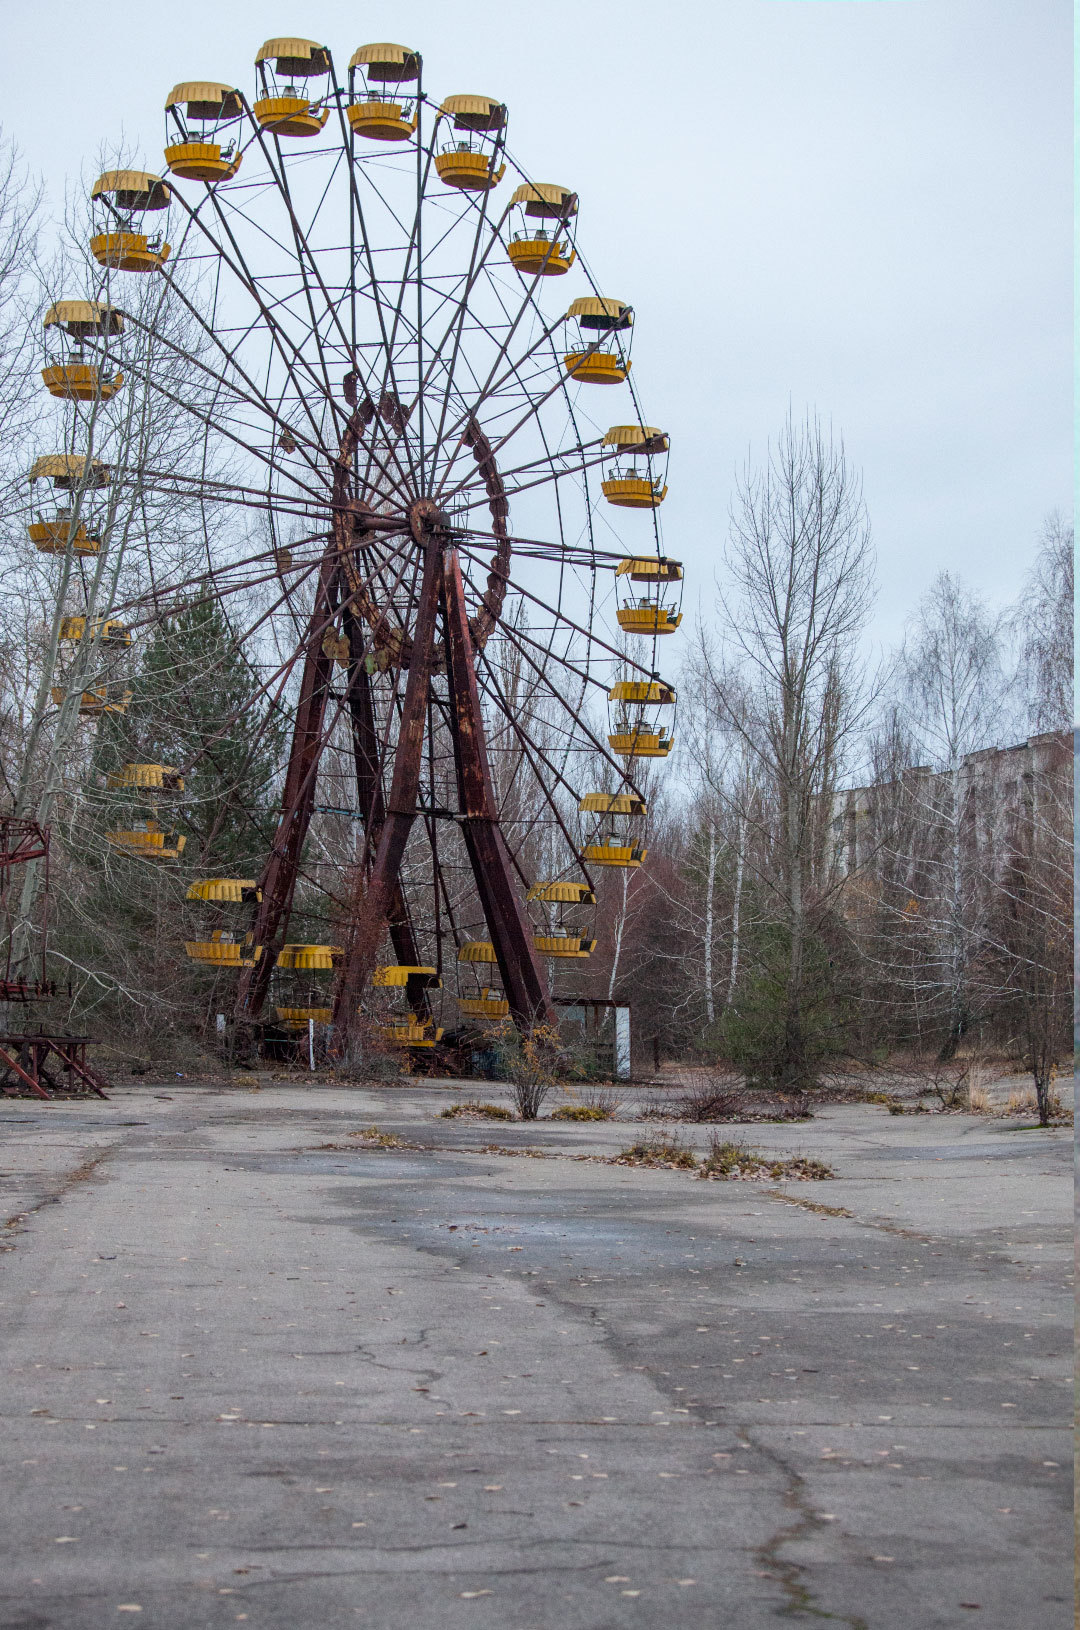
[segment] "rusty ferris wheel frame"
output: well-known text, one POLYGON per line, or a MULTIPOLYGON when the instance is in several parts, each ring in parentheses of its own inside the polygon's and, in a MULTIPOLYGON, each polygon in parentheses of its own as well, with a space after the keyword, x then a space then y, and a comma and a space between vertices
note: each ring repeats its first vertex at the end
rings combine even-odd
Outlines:
MULTIPOLYGON (((316 131, 277 129, 239 89, 221 107, 235 144, 228 175, 187 189, 170 185, 183 228, 177 253, 157 269, 199 330, 199 355, 184 353, 205 388, 193 413, 266 481, 206 481, 207 502, 265 514, 283 590, 276 605, 292 619, 296 643, 258 693, 291 713, 291 736, 275 835, 262 869, 251 939, 263 952, 240 976, 235 1016, 245 1026, 260 1019, 301 879, 321 767, 337 731, 348 733, 360 839, 347 897, 335 905, 343 944, 333 997, 334 1048, 344 1050, 387 932, 399 964, 418 966, 425 934, 441 972, 445 940, 462 943, 446 880, 441 821, 458 827, 512 1017, 520 1027, 554 1020, 549 984, 522 896, 531 882, 503 828, 487 738, 491 717, 499 718, 563 842, 566 863, 591 891, 594 882, 566 819, 566 801, 597 781, 638 796, 633 760, 616 756, 587 714, 586 696, 607 693, 612 673, 656 680, 655 639, 641 662, 596 627, 596 577, 629 554, 661 553, 655 507, 632 545, 598 543, 587 483, 611 451, 576 400, 581 387, 564 365, 562 288, 542 307, 555 256, 566 253, 578 198, 563 193, 562 217, 534 271, 524 273, 507 259, 512 211, 491 185, 453 192, 439 186, 438 144, 448 133, 446 113, 425 95, 418 52, 407 149, 366 145, 350 117, 354 78, 341 86, 326 47, 326 84, 308 106, 316 131), (590 766, 583 778, 570 770, 570 753, 536 738, 487 655, 494 634, 564 715, 563 734, 590 766), (419 821, 427 841, 430 887, 422 925, 402 872, 407 845, 419 821), (548 536, 517 536, 510 527, 510 500, 523 496, 532 510, 542 500, 553 523, 548 536), (452 758, 457 807, 440 806, 432 748, 437 737, 452 758), (177 268, 194 265, 214 286, 211 316, 191 297, 177 268), (504 615, 511 594, 546 622, 527 628, 504 615), (539 593, 535 574, 545 565, 557 571, 556 597, 539 593), (447 246, 464 242, 467 256, 453 264, 447 246), (579 495, 576 531, 565 495, 579 495)), ((208 563, 221 602, 252 586, 252 557, 208 563)), ((508 154, 505 110, 483 145, 491 177, 511 167, 526 189, 536 187, 508 154)), ((409 980, 408 1000, 419 1017, 428 1011, 423 982, 409 980)), ((619 380, 637 425, 645 423, 627 370, 619 380)), ((569 250, 590 293, 606 303, 574 249, 569 250)), ((605 349, 604 333, 586 337, 585 357, 605 349)), ((178 477, 176 489, 200 497, 200 482, 178 477)))

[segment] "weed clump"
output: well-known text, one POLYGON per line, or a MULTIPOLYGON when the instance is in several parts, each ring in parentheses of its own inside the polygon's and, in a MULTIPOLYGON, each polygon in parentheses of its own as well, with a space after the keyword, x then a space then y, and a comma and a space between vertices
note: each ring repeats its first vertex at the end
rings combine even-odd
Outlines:
POLYGON ((491 1120, 512 1121, 514 1117, 511 1111, 504 1106, 472 1100, 467 1100, 449 1106, 440 1112, 441 1118, 483 1118, 491 1120))
POLYGON ((595 1105, 581 1104, 570 1104, 561 1106, 552 1112, 550 1119, 562 1121, 585 1122, 607 1121, 613 1118, 613 1112, 595 1105))
POLYGON ((693 1151, 673 1137, 660 1135, 640 1140, 627 1147, 614 1157, 612 1163, 620 1165, 646 1166, 670 1169, 691 1169, 697 1167, 699 1161, 693 1151))
POLYGON ((765 1177, 804 1180, 832 1179, 835 1174, 826 1163, 808 1156, 778 1157, 767 1155, 739 1141, 721 1139, 714 1136, 699 1175, 712 1180, 745 1180, 765 1177))

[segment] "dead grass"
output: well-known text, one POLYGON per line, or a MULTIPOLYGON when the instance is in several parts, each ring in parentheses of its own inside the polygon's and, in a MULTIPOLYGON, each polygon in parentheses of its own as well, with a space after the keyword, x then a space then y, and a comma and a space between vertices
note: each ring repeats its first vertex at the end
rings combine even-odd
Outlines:
POLYGON ((586 1122, 608 1121, 614 1118, 613 1112, 594 1105, 580 1104, 569 1104, 560 1107, 552 1112, 550 1119, 559 1121, 586 1122))

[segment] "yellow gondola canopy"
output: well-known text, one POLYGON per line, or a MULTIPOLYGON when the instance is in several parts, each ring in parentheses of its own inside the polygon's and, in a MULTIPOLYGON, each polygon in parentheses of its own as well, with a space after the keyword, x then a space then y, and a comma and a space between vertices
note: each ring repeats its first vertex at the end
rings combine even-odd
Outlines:
POLYGON ((34 462, 29 478, 31 482, 41 479, 50 479, 59 487, 66 490, 83 485, 89 488, 101 488, 107 485, 110 479, 109 466, 96 460, 89 460, 82 454, 61 453, 41 456, 34 462))
POLYGON ((502 128, 506 120, 506 106, 489 97, 473 95, 455 95, 444 100, 440 107, 440 113, 453 119, 455 128, 479 132, 495 131, 502 128))
POLYGON ((277 966, 282 969, 330 970, 343 955, 343 949, 338 946, 294 943, 283 945, 277 957, 277 966))
POLYGON ((676 701, 676 693, 673 687, 662 681, 653 680, 649 681, 621 681, 612 686, 607 698, 613 702, 640 703, 656 705, 674 705, 676 701))
POLYGON ((590 905, 596 905, 595 893, 587 884, 567 881, 536 883, 529 889, 526 897, 528 901, 538 901, 548 903, 568 903, 590 905))
POLYGON ((624 454, 641 454, 666 452, 669 448, 669 438, 665 432, 654 427, 635 425, 619 425, 611 427, 606 431, 601 445, 616 448, 624 454))
POLYGON ((262 893, 254 879, 211 878, 194 882, 187 888, 186 897, 187 901, 204 901, 243 904, 261 902, 262 893))
POLYGON ((349 69, 363 68, 368 80, 398 83, 416 80, 419 76, 421 58, 418 52, 398 44, 387 42, 379 42, 360 46, 353 55, 349 64, 349 69))
POLYGON ((261 47, 255 58, 256 66, 273 60, 278 74, 289 79, 325 75, 330 69, 330 54, 327 47, 306 39, 282 37, 268 40, 261 47))
POLYGON ((108 773, 107 785, 110 789, 123 788, 134 788, 170 791, 184 791, 183 775, 175 768, 163 764, 129 762, 116 772, 108 773))
POLYGON ((458 950, 458 962, 487 963, 494 964, 497 960, 493 944, 489 942, 466 942, 458 950))
POLYGON ((646 801, 636 794, 626 794, 590 793, 583 796, 579 803, 579 811, 606 814, 619 814, 631 816, 645 816, 647 812, 646 801))
POLYGON ((59 326, 74 337, 80 338, 95 335, 115 335, 123 332, 123 312, 102 302, 77 300, 62 300, 53 304, 47 311, 43 321, 43 327, 59 326))
POLYGON ((227 84, 215 82, 182 82, 174 87, 166 99, 165 107, 167 111, 176 106, 185 105, 189 117, 195 120, 233 120, 241 115, 243 106, 240 92, 227 84))
POLYGON ((567 318, 576 320, 581 328, 606 332, 629 329, 633 323, 633 308, 621 300, 597 296, 577 298, 568 309, 567 318))
POLYGON ((681 563, 664 557, 632 557, 620 561, 616 568, 616 576, 628 576, 635 581, 677 582, 682 580, 683 574, 681 563))
POLYGON ((374 968, 372 976, 372 986, 378 988, 398 988, 406 986, 410 979, 424 982, 428 987, 441 985, 436 967, 428 965, 388 965, 374 968))
POLYGON ((565 220, 576 214, 578 205, 577 195, 566 187, 556 184, 524 183, 516 189, 510 200, 510 206, 523 205, 526 216, 565 220))
POLYGON ((111 196, 118 208, 137 211, 156 210, 167 208, 171 198, 170 188, 158 177, 148 172, 121 170, 104 172, 95 182, 91 191, 91 198, 96 199, 103 196, 111 196))

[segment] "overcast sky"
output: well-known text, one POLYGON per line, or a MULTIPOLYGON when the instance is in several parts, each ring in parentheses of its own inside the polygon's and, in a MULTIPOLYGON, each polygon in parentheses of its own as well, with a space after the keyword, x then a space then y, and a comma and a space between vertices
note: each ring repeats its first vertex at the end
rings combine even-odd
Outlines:
POLYGON ((878 638, 890 642, 937 570, 953 568, 995 603, 1016 596, 1045 512, 1071 505, 1071 9, 1066 0, 627 0, 502 0, 500 6, 409 0, 390 5, 293 0, 284 9, 248 0, 186 0, 182 8, 131 0, 90 7, 82 0, 6 1, 0 87, 4 129, 44 177, 54 204, 102 144, 126 140, 160 169, 165 95, 176 81, 203 77, 252 86, 254 52, 266 36, 293 32, 331 44, 339 64, 362 42, 391 39, 422 50, 429 93, 491 93, 510 106, 510 148, 536 179, 565 182, 581 194, 580 243, 606 291, 636 306, 635 373, 649 420, 672 433, 671 495, 665 507, 666 549, 687 561, 688 591, 711 603, 736 469, 760 455, 788 409, 816 408, 842 436, 863 477, 879 558, 878 638))

